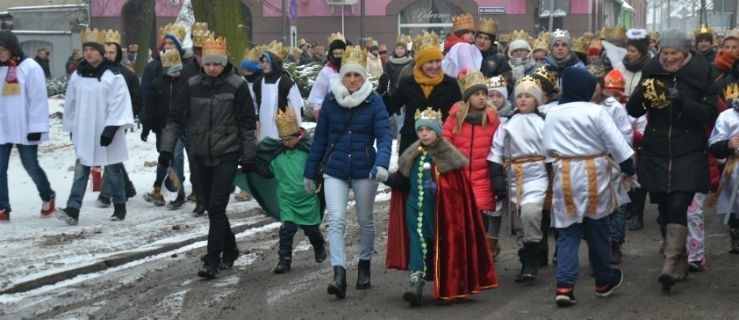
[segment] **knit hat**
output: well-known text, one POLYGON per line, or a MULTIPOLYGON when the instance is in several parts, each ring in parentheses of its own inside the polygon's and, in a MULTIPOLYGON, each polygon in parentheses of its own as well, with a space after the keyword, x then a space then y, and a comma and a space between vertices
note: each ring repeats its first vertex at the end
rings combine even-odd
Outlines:
POLYGON ((595 76, 582 67, 571 66, 564 69, 561 79, 562 85, 562 96, 559 101, 559 104, 574 102, 586 102, 591 100, 596 88, 598 82, 595 76))
POLYGON ((667 48, 672 48, 681 51, 687 55, 689 54, 691 45, 691 39, 689 35, 685 32, 681 30, 672 28, 673 29, 668 29, 661 33, 660 38, 658 44, 660 49, 667 48))
POLYGON ((570 49, 572 45, 570 33, 566 30, 558 29, 552 33, 551 37, 550 46, 549 50, 551 51, 554 45, 559 41, 564 42, 570 49))
POLYGON ((507 80, 502 76, 494 76, 487 80, 488 93, 489 92, 496 91, 503 95, 503 96, 507 98, 508 97, 507 80))
POLYGON ((181 42, 177 37, 171 34, 166 34, 164 37, 164 39, 169 39, 173 41, 176 47, 178 52, 180 52, 182 51, 182 47, 181 42))
POLYGON ((464 69, 458 73, 458 83, 461 89, 463 96, 463 101, 467 101, 476 91, 483 90, 487 92, 487 82, 484 76, 480 71, 464 69))
POLYGON ((442 137, 442 119, 441 112, 435 110, 431 107, 427 107, 424 111, 417 109, 414 116, 415 122, 415 129, 417 132, 420 127, 425 126, 430 128, 436 133, 438 137, 442 137))
POLYGON ((251 72, 258 72, 260 68, 259 67, 259 51, 256 47, 252 47, 254 48, 244 50, 244 54, 243 58, 240 63, 240 67, 247 70, 251 72))
POLYGON ((532 50, 528 42, 523 40, 514 40, 514 41, 510 43, 508 49, 508 54, 510 58, 512 52, 519 49, 527 49, 530 53, 532 50))
POLYGON ((530 76, 525 76, 519 80, 515 87, 515 95, 517 98, 519 94, 524 93, 529 94, 535 98, 537 105, 542 105, 542 99, 543 93, 538 81, 534 78, 530 76))
POLYGON ((340 70, 339 69, 340 78, 342 78, 348 73, 353 72, 362 75, 365 80, 368 78, 368 73, 365 67, 366 66, 367 56, 366 52, 362 50, 360 46, 348 46, 344 52, 342 59, 342 64, 340 70))
POLYGON ((643 29, 629 29, 626 34, 627 38, 626 45, 632 45, 641 53, 642 57, 646 57, 648 53, 650 41, 649 35, 647 31, 643 29))

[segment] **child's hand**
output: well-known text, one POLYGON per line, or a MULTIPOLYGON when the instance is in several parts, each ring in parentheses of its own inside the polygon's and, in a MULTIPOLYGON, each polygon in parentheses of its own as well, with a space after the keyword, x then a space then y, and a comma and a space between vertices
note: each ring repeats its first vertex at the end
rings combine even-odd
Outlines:
POLYGON ((304 179, 304 186, 306 191, 311 194, 316 192, 316 188, 315 181, 311 179, 305 178, 304 179))

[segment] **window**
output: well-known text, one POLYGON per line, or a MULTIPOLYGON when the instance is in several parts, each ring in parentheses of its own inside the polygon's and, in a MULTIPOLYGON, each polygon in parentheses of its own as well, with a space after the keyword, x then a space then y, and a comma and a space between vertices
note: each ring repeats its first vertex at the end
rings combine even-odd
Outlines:
POLYGON ((399 20, 399 34, 403 34, 412 35, 421 34, 426 31, 431 32, 436 32, 439 36, 440 41, 444 40, 448 34, 452 33, 452 17, 461 14, 462 10, 455 5, 442 0, 424 0, 417 1, 402 10, 398 16, 399 20))

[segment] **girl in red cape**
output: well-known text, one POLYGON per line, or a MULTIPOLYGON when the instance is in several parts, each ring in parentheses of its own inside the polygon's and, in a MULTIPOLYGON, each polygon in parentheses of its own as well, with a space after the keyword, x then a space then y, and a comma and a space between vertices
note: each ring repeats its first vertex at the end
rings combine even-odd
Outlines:
POLYGON ((399 170, 389 176, 385 183, 393 189, 389 220, 386 265, 389 269, 410 270, 409 287, 402 298, 413 306, 421 305, 425 281, 433 281, 432 298, 448 302, 467 298, 470 293, 477 294, 482 290, 496 288, 498 283, 492 258, 486 240, 481 216, 475 202, 469 180, 462 170, 470 162, 454 146, 442 137, 441 113, 429 107, 422 112, 417 110, 415 126, 419 140, 404 152, 398 160, 399 170))

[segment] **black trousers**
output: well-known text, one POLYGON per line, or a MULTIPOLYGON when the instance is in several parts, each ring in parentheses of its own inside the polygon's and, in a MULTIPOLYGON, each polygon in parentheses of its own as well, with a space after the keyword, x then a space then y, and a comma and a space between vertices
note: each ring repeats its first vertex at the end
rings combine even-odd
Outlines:
POLYGON ((235 238, 230 226, 228 218, 226 214, 226 209, 230 196, 234 179, 236 174, 238 159, 238 154, 222 156, 220 162, 214 166, 206 166, 203 161, 197 157, 193 157, 195 161, 192 165, 198 173, 198 177, 199 191, 198 198, 202 196, 209 218, 209 228, 207 249, 207 253, 204 260, 205 264, 219 264, 221 260, 221 253, 225 251, 230 251, 236 248, 235 238))
POLYGON ((668 224, 679 224, 687 227, 687 210, 692 202, 695 192, 673 192, 671 193, 650 193, 650 199, 654 202, 658 203, 659 218, 662 226, 666 226, 668 224))
POLYGON ((301 226, 289 221, 284 221, 281 226, 279 232, 279 244, 278 255, 282 257, 289 257, 292 255, 293 241, 295 235, 300 227, 304 230, 304 234, 308 237, 311 244, 314 248, 318 248, 324 246, 324 238, 320 231, 319 225, 301 225, 301 226))

